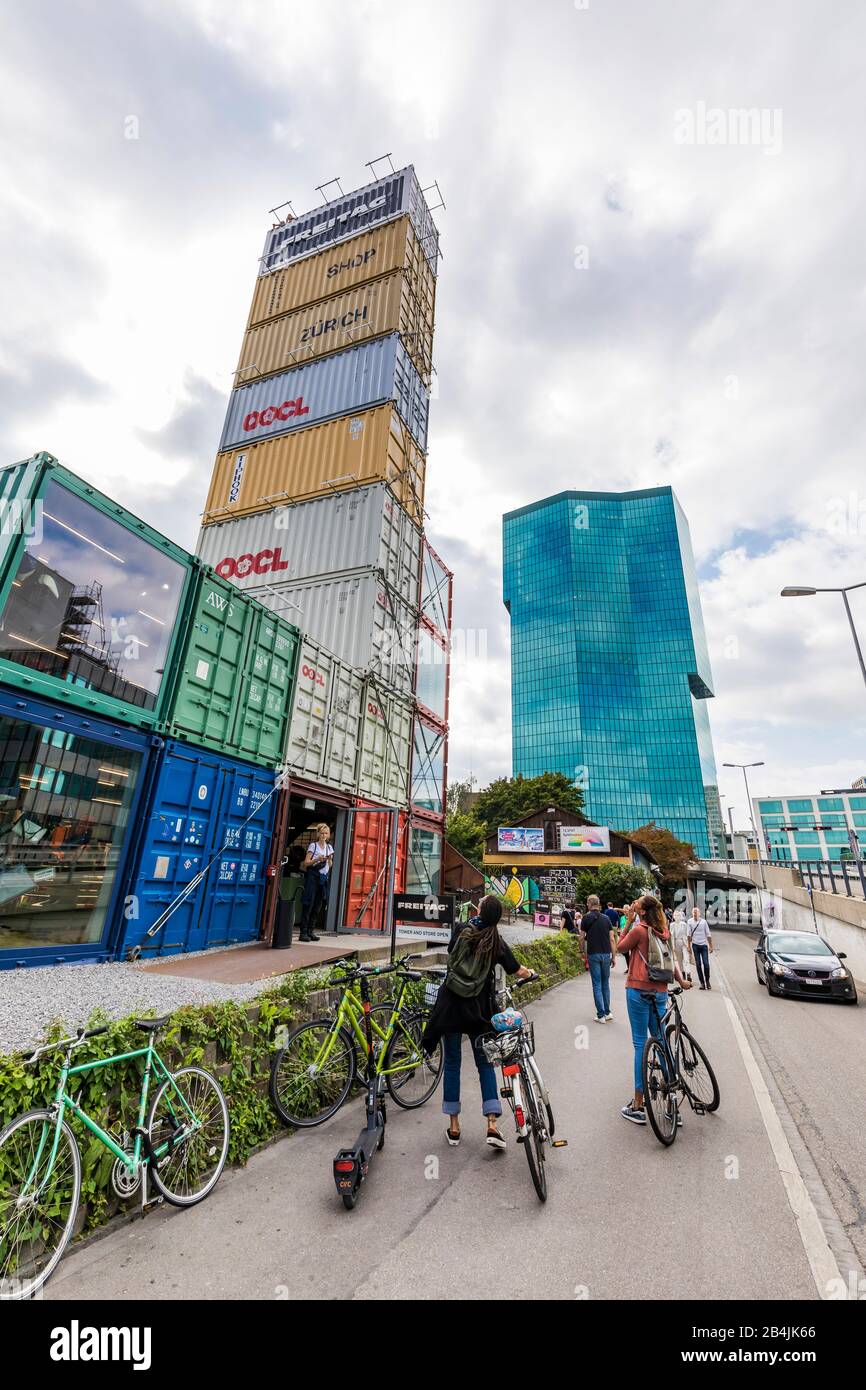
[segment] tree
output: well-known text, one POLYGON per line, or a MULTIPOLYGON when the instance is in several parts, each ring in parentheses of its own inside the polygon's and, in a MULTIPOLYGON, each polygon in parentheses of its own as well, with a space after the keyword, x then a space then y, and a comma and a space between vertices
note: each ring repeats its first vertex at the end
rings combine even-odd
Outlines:
POLYGON ((689 866, 698 857, 692 844, 679 839, 670 831, 651 820, 646 825, 627 833, 650 854, 652 860, 659 866, 662 888, 669 890, 685 883, 689 866))
POLYGON ((603 909, 610 901, 617 907, 629 904, 642 894, 656 891, 656 884, 651 874, 635 866, 620 864, 605 864, 580 871, 576 878, 577 900, 585 904, 588 897, 593 894, 599 897, 603 909))
POLYGON ((471 813, 483 827, 486 836, 492 833, 500 826, 513 826, 532 813, 554 805, 569 813, 581 815, 583 805, 583 794, 563 773, 547 773, 534 778, 499 778, 480 793, 471 813))
POLYGON ((470 813, 454 812, 446 817, 445 836, 448 843, 468 860, 475 868, 481 869, 484 850, 485 833, 484 828, 470 813))

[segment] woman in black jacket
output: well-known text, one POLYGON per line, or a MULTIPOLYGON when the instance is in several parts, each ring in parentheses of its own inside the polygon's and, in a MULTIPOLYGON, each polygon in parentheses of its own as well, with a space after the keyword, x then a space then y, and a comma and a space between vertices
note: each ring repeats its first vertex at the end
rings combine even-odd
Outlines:
POLYGON ((498 927, 503 908, 495 897, 489 895, 481 900, 478 915, 465 924, 456 924, 448 950, 451 956, 462 932, 473 931, 472 951, 489 965, 478 993, 468 998, 450 989, 447 973, 426 1027, 423 1042, 425 1049, 432 1050, 441 1037, 444 1051, 444 1086, 443 1113, 450 1117, 446 1135, 449 1145, 456 1146, 460 1141, 460 1081, 463 1034, 470 1038, 481 1087, 483 1113, 487 1120, 486 1144, 500 1150, 507 1147, 496 1122, 502 1112, 495 1069, 486 1059, 478 1040, 481 1034, 491 1031, 491 1020, 495 1007, 494 969, 500 964, 507 974, 522 979, 532 978, 534 972, 520 966, 506 942, 499 936, 498 927))

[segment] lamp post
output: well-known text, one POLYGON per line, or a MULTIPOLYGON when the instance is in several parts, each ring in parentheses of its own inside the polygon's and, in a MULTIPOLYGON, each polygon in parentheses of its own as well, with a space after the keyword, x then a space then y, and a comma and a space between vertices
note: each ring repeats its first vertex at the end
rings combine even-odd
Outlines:
POLYGON ((758 857, 761 885, 766 890, 766 883, 763 862, 761 855, 761 844, 758 834, 750 793, 747 774, 747 769, 752 767, 763 766, 764 761, 758 761, 748 764, 740 764, 729 762, 722 764, 726 767, 742 769, 743 773, 749 811, 758 857))
POLYGON ((866 685, 866 666, 854 622, 847 594, 852 591, 866 586, 866 580, 857 584, 840 587, 832 587, 822 588, 807 586, 787 586, 781 590, 781 597, 800 597, 813 596, 819 593, 837 593, 842 595, 845 609, 848 619, 863 679, 866 685))

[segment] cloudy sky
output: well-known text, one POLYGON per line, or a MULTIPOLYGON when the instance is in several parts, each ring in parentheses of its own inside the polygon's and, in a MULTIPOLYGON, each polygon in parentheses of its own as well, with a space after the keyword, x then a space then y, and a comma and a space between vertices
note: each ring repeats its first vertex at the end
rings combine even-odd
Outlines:
MULTIPOLYGON (((784 583, 838 585, 865 580, 866 484, 863 449, 864 214, 862 57, 866 15, 857 0, 837 0, 830 11, 805 1, 701 0, 378 0, 302 5, 292 0, 22 0, 2 7, 0 45, 4 101, 0 211, 4 282, 0 340, 0 457, 5 463, 45 448, 181 542, 193 547, 270 209, 290 197, 297 212, 319 202, 314 186, 337 174, 347 190, 366 181, 365 161, 391 150, 396 166, 414 161, 423 185, 438 179, 448 207, 436 214, 442 235, 428 493, 431 539, 455 570, 455 625, 484 635, 487 659, 461 663, 452 690, 451 777, 510 773, 508 630, 501 599, 501 512, 567 488, 620 489, 673 484, 690 519, 717 691, 710 711, 718 760, 765 761, 752 786, 757 793, 842 786, 866 771, 866 697, 839 597, 780 600, 784 583), (754 108, 754 122, 728 116, 754 108)), ((746 807, 739 774, 720 774, 740 824, 746 807)), ((852 597, 866 639, 866 597, 852 597)))

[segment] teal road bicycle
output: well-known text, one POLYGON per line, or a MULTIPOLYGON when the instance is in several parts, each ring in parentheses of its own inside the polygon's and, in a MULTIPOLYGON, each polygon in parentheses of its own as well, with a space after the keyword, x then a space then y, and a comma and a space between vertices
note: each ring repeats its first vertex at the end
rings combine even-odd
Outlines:
POLYGON ((0 1131, 0 1300, 30 1299, 53 1273, 74 1232, 81 1191, 82 1168, 78 1142, 68 1120, 74 1117, 114 1158, 110 1183, 117 1197, 127 1201, 141 1192, 142 1210, 146 1207, 149 1177, 159 1196, 178 1208, 200 1203, 213 1190, 227 1159, 230 1129, 228 1106, 217 1079, 198 1066, 186 1066, 172 1073, 156 1051, 156 1037, 169 1018, 136 1020, 135 1025, 147 1035, 147 1044, 133 1051, 71 1065, 72 1052, 109 1030, 104 1026, 37 1048, 27 1062, 32 1065, 44 1053, 56 1050, 64 1055, 54 1099, 47 1107, 22 1114, 0 1131), (69 1081, 98 1069, 139 1058, 144 1060, 135 1126, 128 1132, 111 1135, 90 1117, 68 1090, 69 1081), (148 1108, 148 1098, 152 1076, 159 1083, 148 1108))

